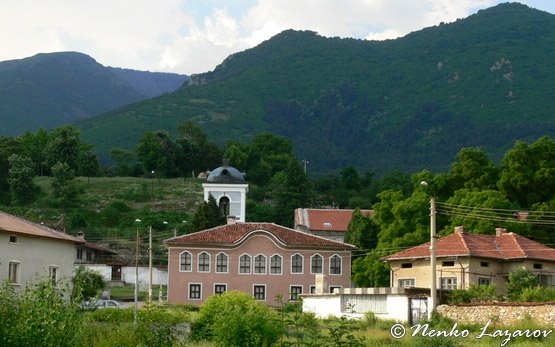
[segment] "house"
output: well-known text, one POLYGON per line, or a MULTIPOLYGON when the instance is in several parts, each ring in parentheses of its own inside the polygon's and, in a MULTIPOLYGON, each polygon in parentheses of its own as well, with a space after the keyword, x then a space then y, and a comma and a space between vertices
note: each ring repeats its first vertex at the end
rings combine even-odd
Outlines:
MULTIPOLYGON (((495 284, 498 290, 502 293, 506 291, 505 286, 509 274, 515 270, 522 267, 537 275, 541 284, 548 286, 555 285, 554 277, 555 273, 555 249, 546 246, 501 228, 496 228, 496 235, 480 235, 466 232, 463 227, 456 227, 454 233, 436 240, 436 269, 438 289, 444 290, 461 289, 467 289, 471 284, 482 285, 495 284)), ((416 287, 429 288, 431 280, 429 242, 418 246, 410 248, 383 258, 391 267, 391 287, 416 287)))
POLYGON ((168 301, 172 303, 182 303, 198 305, 212 295, 232 290, 237 290, 250 293, 258 300, 271 304, 276 304, 275 297, 280 294, 286 299, 295 300, 299 294, 315 292, 315 275, 322 274, 327 277, 326 292, 350 286, 351 262, 351 252, 356 247, 271 223, 242 223, 238 222, 170 239, 163 241, 169 250, 168 271, 168 301))
MULTIPOLYGON (((348 226, 352 218, 354 210, 348 209, 322 209, 298 208, 295 210, 294 221, 294 229, 306 232, 333 240, 343 242, 345 235, 348 230, 348 226)), ((375 211, 371 210, 361 210, 363 215, 373 217, 375 211)))
POLYGON ((41 276, 48 277, 55 281, 72 277, 76 251, 76 247, 85 243, 82 239, 46 227, 0 211, 0 281, 8 280, 21 291, 26 285, 36 280, 41 276))

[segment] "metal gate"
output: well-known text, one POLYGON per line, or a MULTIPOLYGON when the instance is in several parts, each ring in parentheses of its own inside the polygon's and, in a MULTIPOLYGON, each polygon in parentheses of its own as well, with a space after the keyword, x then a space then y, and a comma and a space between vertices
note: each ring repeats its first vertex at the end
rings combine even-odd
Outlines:
POLYGON ((410 324, 413 325, 420 323, 422 319, 427 318, 428 308, 428 297, 420 297, 418 298, 410 298, 410 324))

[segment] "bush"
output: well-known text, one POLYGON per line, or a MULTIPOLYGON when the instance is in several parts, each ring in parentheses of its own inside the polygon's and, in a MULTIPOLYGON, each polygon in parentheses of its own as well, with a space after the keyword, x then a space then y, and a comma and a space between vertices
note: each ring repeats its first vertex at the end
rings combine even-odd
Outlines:
POLYGON ((555 289, 548 288, 540 286, 529 288, 524 288, 518 298, 518 301, 533 302, 540 302, 555 301, 555 289))
POLYGON ((524 268, 519 268, 509 274, 508 281, 506 285, 509 300, 518 301, 521 295, 526 288, 532 288, 538 286, 538 280, 536 276, 524 268))
POLYGON ((491 301, 497 299, 496 290, 496 285, 480 285, 471 284, 468 289, 464 290, 465 289, 453 290, 449 297, 449 304, 457 304, 473 302, 487 301, 491 301))
POLYGON ((266 346, 274 344, 281 335, 281 329, 279 329, 277 313, 273 310, 246 293, 235 291, 231 291, 223 294, 210 297, 201 307, 197 321, 193 324, 191 337, 197 341, 205 339, 213 341, 217 346, 266 346))

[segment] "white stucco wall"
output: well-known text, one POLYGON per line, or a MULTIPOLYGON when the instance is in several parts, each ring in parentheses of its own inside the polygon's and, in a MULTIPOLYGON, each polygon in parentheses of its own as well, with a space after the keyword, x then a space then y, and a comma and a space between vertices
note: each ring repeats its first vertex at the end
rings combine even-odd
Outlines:
POLYGON ((104 281, 109 282, 111 281, 112 274, 112 270, 111 266, 99 264, 80 264, 75 266, 76 268, 81 267, 83 267, 87 269, 98 273, 102 275, 104 281))
POLYGON ((8 278, 9 268, 9 262, 15 262, 19 263, 19 283, 16 287, 23 291, 26 285, 48 276, 50 266, 58 267, 58 280, 65 280, 69 281, 73 275, 73 267, 76 249, 75 243, 66 241, 41 237, 36 237, 19 234, 12 234, 5 232, 0 232, 0 281, 4 281, 8 278), (10 235, 17 236, 17 243, 10 242, 10 235))
POLYGON ((341 311, 341 296, 332 294, 323 294, 321 295, 309 295, 303 296, 302 307, 303 312, 313 312, 317 318, 326 318, 330 316, 335 317, 340 317, 343 315, 341 311))
MULTIPOLYGON (((167 285, 168 281, 167 269, 153 268, 153 279, 152 281, 153 285, 167 285)), ((135 276, 136 270, 134 266, 123 266, 122 269, 122 280, 127 284, 135 284, 135 276)), ((149 281, 149 267, 139 267, 139 284, 140 288, 147 288, 149 281)))

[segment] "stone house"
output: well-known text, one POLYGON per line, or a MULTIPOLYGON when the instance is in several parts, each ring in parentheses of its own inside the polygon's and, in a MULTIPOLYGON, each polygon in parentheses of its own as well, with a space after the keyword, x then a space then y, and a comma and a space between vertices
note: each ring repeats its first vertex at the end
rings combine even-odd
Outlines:
POLYGON ((280 294, 286 299, 295 300, 299 294, 315 292, 315 276, 320 274, 327 275, 327 286, 325 290, 329 292, 350 286, 351 264, 351 252, 355 247, 350 245, 270 223, 233 223, 206 230, 165 240, 164 242, 168 249, 168 301, 172 303, 182 303, 199 305, 211 295, 233 290, 237 290, 252 294, 257 299, 271 305, 276 304, 275 297, 280 294))
MULTIPOLYGON (((352 218, 354 210, 350 209, 323 209, 301 208, 297 208, 294 213, 294 229, 306 232, 340 242, 344 242, 345 235, 348 230, 348 226, 352 218)), ((371 210, 361 210, 362 215, 373 217, 375 211, 371 210)))
MULTIPOLYGON (((554 286, 555 264, 555 249, 551 248, 502 228, 496 228, 496 235, 484 235, 468 233, 461 227, 456 227, 454 233, 438 239, 436 243, 436 282, 439 290, 466 289, 472 284, 481 285, 495 284, 500 293, 506 292, 505 285, 508 279, 508 275, 515 270, 523 267, 538 276, 539 281, 542 285, 554 286)), ((430 288, 430 257, 429 242, 388 256, 383 258, 391 267, 390 273, 391 287, 411 287, 430 288)))
POLYGON ((19 290, 24 290, 27 284, 47 276, 55 282, 64 279, 70 279, 73 275, 74 263, 76 252, 76 247, 85 243, 82 239, 49 228, 0 211, 0 281, 8 280, 19 290))

